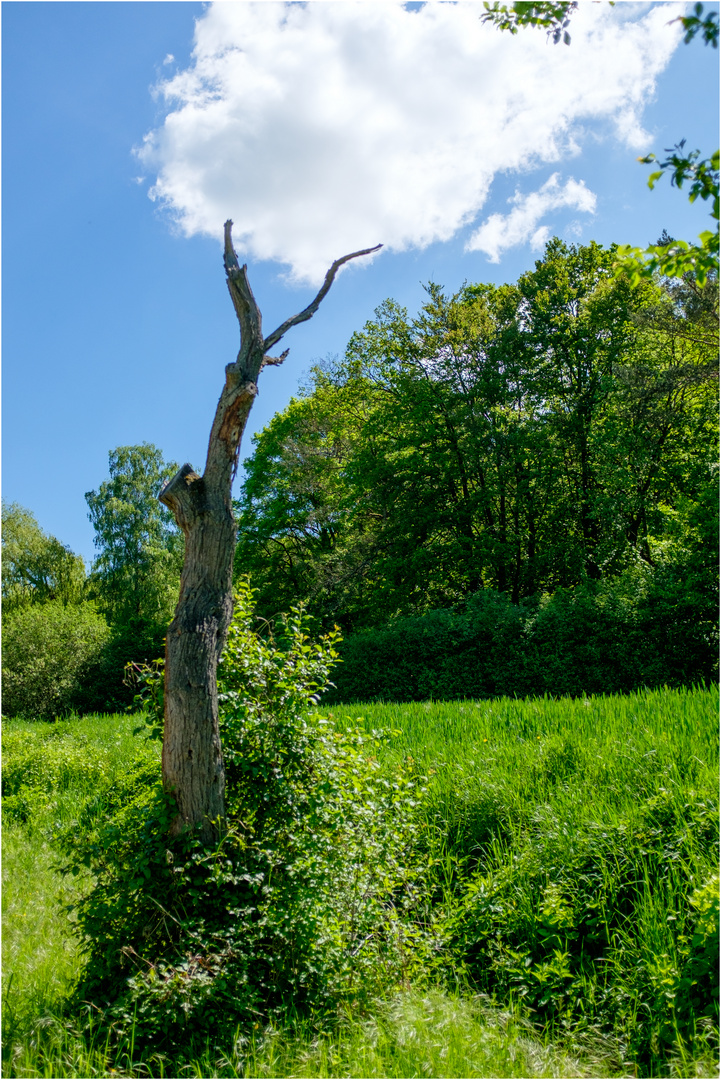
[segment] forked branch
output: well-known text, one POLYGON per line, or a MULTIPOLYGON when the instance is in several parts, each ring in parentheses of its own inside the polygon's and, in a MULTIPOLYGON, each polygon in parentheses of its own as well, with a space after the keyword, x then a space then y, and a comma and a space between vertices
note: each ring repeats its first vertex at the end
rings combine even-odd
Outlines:
POLYGON ((298 324, 311 318, 330 289, 339 268, 350 260, 373 253, 381 249, 383 245, 379 244, 374 247, 354 252, 334 261, 326 275, 323 285, 313 301, 300 313, 288 319, 266 338, 263 344, 264 351, 268 350, 278 343, 289 329, 298 324))

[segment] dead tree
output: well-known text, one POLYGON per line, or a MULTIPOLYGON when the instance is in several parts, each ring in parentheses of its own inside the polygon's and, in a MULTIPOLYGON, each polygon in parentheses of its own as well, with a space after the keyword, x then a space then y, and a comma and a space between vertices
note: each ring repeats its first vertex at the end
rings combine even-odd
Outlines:
POLYGON ((246 265, 240 266, 231 242, 232 221, 225 222, 224 261, 228 287, 240 326, 241 344, 236 361, 225 366, 226 377, 211 430, 205 470, 201 477, 186 463, 160 493, 160 500, 171 509, 186 541, 179 600, 166 638, 164 731, 162 762, 163 786, 176 800, 178 813, 170 830, 174 835, 188 827, 198 827, 204 840, 209 843, 222 830, 224 819, 224 765, 219 731, 216 671, 233 611, 232 568, 236 536, 231 501, 231 483, 237 467, 241 437, 257 392, 258 375, 265 366, 282 364, 289 350, 275 357, 268 354, 292 327, 311 318, 330 289, 338 269, 348 261, 378 250, 382 245, 347 255, 333 262, 315 299, 301 312, 285 321, 265 339, 262 334, 261 315, 248 281, 246 265))

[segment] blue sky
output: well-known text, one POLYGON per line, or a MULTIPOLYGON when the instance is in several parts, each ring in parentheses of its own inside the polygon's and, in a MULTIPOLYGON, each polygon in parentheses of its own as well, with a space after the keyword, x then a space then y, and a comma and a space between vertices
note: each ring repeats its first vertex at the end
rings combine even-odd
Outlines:
POLYGON ((240 456, 249 456, 251 436, 285 405, 314 360, 342 351, 351 335, 389 295, 416 311, 430 279, 453 291, 466 281, 513 281, 541 255, 544 236, 647 245, 662 233, 690 239, 708 226, 707 208, 663 184, 650 193, 638 154, 671 146, 682 137, 708 154, 718 145, 718 54, 696 42, 685 47, 669 22, 685 5, 619 3, 615 8, 582 0, 569 47, 552 45, 531 29, 513 37, 480 26, 481 4, 362 4, 43 3, 3 2, 3 497, 32 509, 42 527, 90 561, 95 550, 84 495, 106 478, 108 450, 123 444, 155 442, 167 459, 202 467, 224 367, 238 352, 238 328, 224 284, 221 256, 222 222, 231 215, 267 331, 309 302, 323 267, 350 249, 385 242, 380 257, 342 273, 315 318, 287 335, 290 356, 282 368, 265 371, 240 456))

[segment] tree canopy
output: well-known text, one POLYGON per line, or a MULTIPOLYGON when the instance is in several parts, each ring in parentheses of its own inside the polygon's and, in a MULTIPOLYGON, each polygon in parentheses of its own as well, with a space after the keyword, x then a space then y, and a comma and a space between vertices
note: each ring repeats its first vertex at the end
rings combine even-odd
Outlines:
POLYGON ((452 297, 430 284, 427 303, 415 318, 391 300, 384 303, 363 330, 353 335, 344 358, 317 366, 306 389, 257 436, 237 509, 239 533, 235 570, 250 573, 261 590, 261 606, 268 615, 303 596, 317 615, 348 630, 430 608, 452 605, 475 591, 492 587, 513 601, 617 574, 639 561, 653 568, 682 543, 692 506, 702 530, 711 529, 717 441, 715 283, 709 281, 700 294, 683 281, 667 286, 614 277, 616 250, 593 244, 577 247, 553 239, 541 260, 512 286, 467 285, 452 297))
POLYGON ((18 504, 2 502, 2 591, 3 611, 5 615, 33 604, 56 600, 62 603, 77 603, 82 599, 85 582, 85 569, 83 560, 57 539, 44 532, 31 512, 18 504))
POLYGON ((95 545, 100 551, 92 566, 91 586, 101 608, 112 622, 121 623, 133 619, 164 623, 169 620, 176 598, 182 554, 182 537, 170 514, 157 500, 161 487, 177 472, 177 464, 164 462, 162 452, 152 444, 118 447, 109 453, 109 478, 101 483, 97 490, 86 493, 90 519, 95 529, 95 545))

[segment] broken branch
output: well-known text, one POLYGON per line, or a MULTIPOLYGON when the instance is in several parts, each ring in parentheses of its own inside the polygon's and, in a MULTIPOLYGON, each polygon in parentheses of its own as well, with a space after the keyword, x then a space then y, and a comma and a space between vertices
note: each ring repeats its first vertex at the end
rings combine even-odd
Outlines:
POLYGON ((373 253, 379 250, 383 245, 379 244, 374 247, 354 252, 334 261, 327 273, 322 287, 313 301, 300 313, 288 319, 277 328, 263 343, 264 351, 268 350, 282 338, 289 329, 298 324, 311 318, 330 289, 339 268, 350 260, 373 253))
POLYGON ((224 224, 224 262, 229 292, 240 324, 241 334, 241 347, 249 348, 252 342, 262 342, 262 337, 260 311, 251 290, 247 276, 247 265, 240 266, 232 244, 231 232, 233 223, 230 219, 224 224))
POLYGON ((267 366, 276 366, 282 364, 289 354, 290 349, 285 349, 282 354, 278 357, 264 356, 261 366, 261 369, 267 366))

